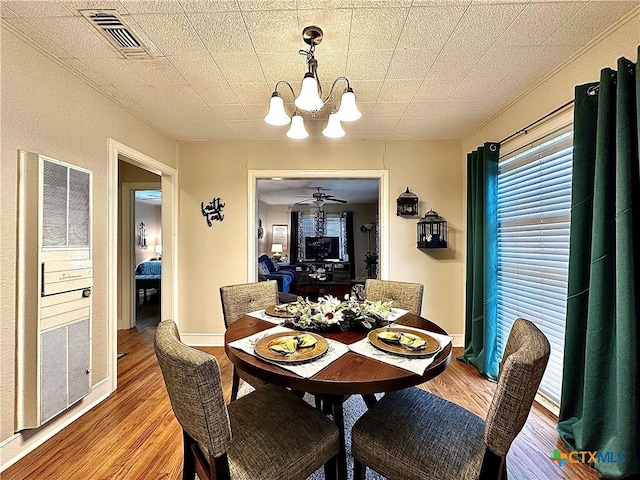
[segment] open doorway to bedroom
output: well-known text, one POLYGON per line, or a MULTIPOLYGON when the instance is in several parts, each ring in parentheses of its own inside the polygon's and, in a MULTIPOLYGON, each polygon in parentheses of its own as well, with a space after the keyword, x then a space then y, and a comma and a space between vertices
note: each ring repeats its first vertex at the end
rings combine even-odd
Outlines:
POLYGON ((148 326, 153 327, 158 323, 161 317, 161 294, 162 202, 161 176, 128 162, 126 157, 121 155, 118 160, 119 198, 119 235, 120 255, 119 264, 120 268, 119 281, 119 329, 148 326))
POLYGON ((162 190, 135 189, 134 194, 134 214, 132 230, 133 232, 134 254, 132 283, 134 287, 133 299, 134 303, 135 325, 138 330, 155 327, 160 321, 162 262, 162 227, 161 223, 162 203, 162 190))

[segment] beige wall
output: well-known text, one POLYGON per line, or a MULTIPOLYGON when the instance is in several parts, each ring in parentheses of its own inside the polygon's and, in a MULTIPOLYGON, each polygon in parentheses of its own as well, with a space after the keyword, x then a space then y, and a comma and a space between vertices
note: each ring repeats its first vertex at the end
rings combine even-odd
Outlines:
POLYGON ((637 61, 637 49, 640 42, 640 14, 636 14, 623 23, 616 26, 606 37, 569 63, 563 68, 554 73, 545 81, 536 86, 532 91, 474 133, 462 141, 463 152, 469 152, 487 141, 499 141, 574 98, 574 89, 576 85, 598 81, 601 69, 607 67, 617 68, 617 58, 624 56, 633 61, 637 61))
MULTIPOLYGON (((265 229, 264 253, 266 253, 271 257, 272 255, 271 250, 271 246, 274 242, 273 241, 272 228, 274 224, 281 225, 286 225, 290 228, 290 211, 288 205, 267 205, 266 211, 266 215, 263 219, 263 226, 265 229)), ((288 242, 283 253, 288 256, 290 255, 290 236, 291 230, 288 228, 289 235, 288 242)))
POLYGON ((375 142, 218 144, 185 142, 180 144, 180 205, 179 210, 180 262, 179 285, 181 331, 190 334, 207 333, 220 336, 224 331, 218 290, 221 285, 247 282, 247 170, 291 170, 293 177, 300 177, 299 170, 348 170, 364 169, 389 171, 389 202, 386 206, 390 220, 390 278, 425 284, 424 314, 453 334, 461 334, 463 322, 462 259, 464 237, 462 211, 462 175, 459 143, 455 141, 436 142, 375 142), (451 246, 445 251, 423 251, 416 248, 416 219, 396 217, 395 199, 408 185, 421 199, 420 214, 433 207, 450 222, 451 246), (226 203, 224 222, 215 222, 210 229, 200 211, 200 202, 209 200, 217 195, 226 203))
POLYGON ((108 368, 107 347, 108 343, 107 316, 107 276, 108 161, 107 138, 112 138, 171 166, 176 167, 175 142, 142 122, 17 37, 2 25, 1 72, 1 172, 0 179, 2 208, 0 212, 2 269, 1 273, 0 338, 1 357, 0 382, 1 393, 0 442, 13 435, 14 414, 16 259, 17 179, 17 153, 19 149, 43 154, 94 171, 94 204, 94 274, 92 339, 93 359, 92 381, 94 385, 107 377, 108 368))
POLYGON ((155 249, 156 244, 162 244, 161 239, 161 207, 140 202, 135 202, 135 220, 136 230, 134 234, 136 237, 136 248, 137 246, 137 227, 141 221, 144 223, 147 236, 147 249, 135 248, 135 259, 136 265, 141 262, 156 259, 157 255, 155 249))
POLYGON ((160 176, 154 173, 150 172, 130 163, 128 163, 126 158, 120 158, 122 156, 119 156, 119 172, 118 170, 119 178, 119 184, 125 183, 148 182, 157 182, 160 186, 160 176))

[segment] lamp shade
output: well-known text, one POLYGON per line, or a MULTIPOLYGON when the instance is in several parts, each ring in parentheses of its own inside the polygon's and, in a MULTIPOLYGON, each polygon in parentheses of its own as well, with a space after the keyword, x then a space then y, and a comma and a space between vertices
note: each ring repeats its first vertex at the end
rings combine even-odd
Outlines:
POLYGON ((155 253, 159 255, 163 254, 162 253, 162 245, 160 244, 156 244, 155 247, 155 253))
POLYGON ((271 251, 273 254, 273 258, 277 260, 280 260, 283 250, 283 245, 278 243, 274 243, 271 247, 271 251))
POLYGON ((291 120, 291 126, 286 135, 290 138, 295 139, 303 139, 308 137, 308 133, 305 128, 303 118, 303 117, 295 112, 291 120))
POLYGON ((316 111, 321 109, 324 103, 323 102, 319 95, 317 81, 311 73, 306 73, 303 79, 300 95, 296 98, 295 103, 296 107, 306 111, 316 111))
POLYGON ((345 132, 341 126, 341 122, 339 118, 337 113, 331 113, 328 120, 326 128, 322 132, 324 136, 331 138, 340 138, 344 136, 345 132))
POLYGON ((285 111, 283 99, 279 95, 277 92, 274 92, 270 100, 270 106, 269 110, 267 114, 264 118, 264 121, 268 124, 276 126, 280 126, 288 124, 291 120, 285 111))
POLYGON ((360 119, 362 115, 357 107, 355 98, 355 94, 351 88, 347 88, 347 90, 342 95, 340 107, 337 114, 341 121, 354 121, 360 119))

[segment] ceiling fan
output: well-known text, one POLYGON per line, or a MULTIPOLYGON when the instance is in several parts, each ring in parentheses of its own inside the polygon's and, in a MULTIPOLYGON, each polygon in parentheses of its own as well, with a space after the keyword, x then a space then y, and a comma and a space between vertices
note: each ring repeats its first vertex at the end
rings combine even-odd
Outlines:
POLYGON ((332 195, 323 192, 327 191, 321 187, 315 187, 317 191, 312 194, 311 198, 307 198, 295 203, 298 204, 303 204, 308 202, 312 202, 316 206, 319 208, 322 208, 326 202, 347 203, 346 200, 336 198, 332 195))

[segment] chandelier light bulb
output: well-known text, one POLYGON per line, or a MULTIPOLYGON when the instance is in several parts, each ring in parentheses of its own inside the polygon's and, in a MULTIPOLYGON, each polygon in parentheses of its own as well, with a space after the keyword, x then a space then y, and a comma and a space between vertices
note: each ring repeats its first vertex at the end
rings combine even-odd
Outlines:
POLYGON ((303 139, 308 137, 308 133, 305 128, 304 124, 303 117, 295 112, 291 120, 291 126, 286 135, 290 138, 295 139, 303 139))
POLYGON ((285 111, 283 99, 282 99, 277 92, 274 92, 270 100, 270 107, 268 112, 266 116, 264 117, 264 121, 268 124, 276 126, 281 126, 289 124, 291 120, 285 111))
POLYGON ((300 95, 296 98, 295 103, 296 107, 306 111, 313 112, 320 110, 323 106, 323 102, 318 93, 318 82, 311 73, 306 73, 303 79, 300 95))
POLYGON ((355 98, 355 94, 351 88, 347 88, 343 95, 342 95, 340 107, 337 113, 338 116, 341 121, 346 121, 348 122, 357 120, 361 118, 362 114, 357 107, 355 98))
POLYGON ((328 120, 327 125, 322 132, 324 136, 331 138, 340 138, 344 136, 345 132, 342 127, 340 119, 337 113, 331 113, 328 120))

